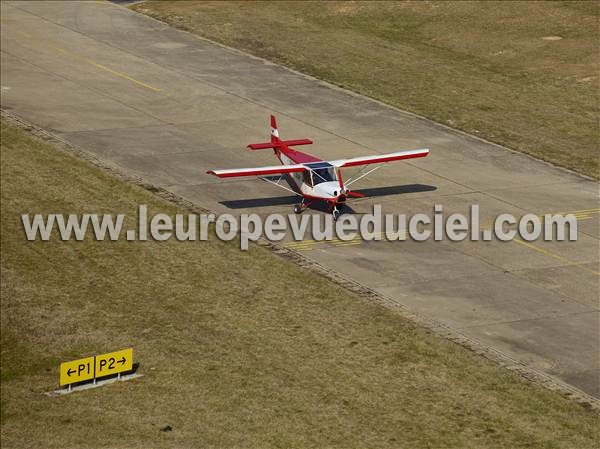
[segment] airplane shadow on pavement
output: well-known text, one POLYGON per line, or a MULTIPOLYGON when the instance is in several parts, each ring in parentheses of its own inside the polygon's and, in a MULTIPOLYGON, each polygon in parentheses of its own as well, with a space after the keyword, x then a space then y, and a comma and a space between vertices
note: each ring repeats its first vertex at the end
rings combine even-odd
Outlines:
MULTIPOLYGON (((231 209, 240 209, 261 207, 298 204, 301 201, 299 196, 286 195, 288 196, 235 200, 222 201, 219 203, 231 209)), ((356 192, 361 193, 371 198, 383 196, 387 196, 403 194, 434 191, 438 188, 430 185, 416 184, 404 185, 370 188, 356 190, 356 192)), ((321 201, 316 201, 309 209, 324 211, 327 206, 321 201)), ((346 212, 353 212, 349 206, 346 206, 346 212)), ((349 201, 355 201, 352 197, 349 201)))

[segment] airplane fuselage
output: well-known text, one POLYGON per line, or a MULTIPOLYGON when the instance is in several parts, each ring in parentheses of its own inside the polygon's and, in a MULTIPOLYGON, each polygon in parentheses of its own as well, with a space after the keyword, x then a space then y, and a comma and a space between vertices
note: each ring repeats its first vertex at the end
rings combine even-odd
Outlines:
POLYGON ((291 173, 288 176, 295 190, 305 198, 322 200, 328 202, 340 199, 339 196, 345 192, 340 191, 340 185, 337 172, 331 164, 306 153, 301 152, 286 146, 284 147, 275 149, 275 154, 282 165, 299 164, 306 165, 310 170, 302 172, 291 173))

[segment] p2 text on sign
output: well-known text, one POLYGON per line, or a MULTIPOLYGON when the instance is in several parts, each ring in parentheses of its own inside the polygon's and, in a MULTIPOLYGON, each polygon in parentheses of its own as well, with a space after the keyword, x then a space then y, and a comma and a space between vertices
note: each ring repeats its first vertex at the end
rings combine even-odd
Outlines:
POLYGON ((95 377, 101 377, 132 370, 133 364, 133 352, 131 348, 101 355, 95 357, 95 367, 96 373, 95 377))

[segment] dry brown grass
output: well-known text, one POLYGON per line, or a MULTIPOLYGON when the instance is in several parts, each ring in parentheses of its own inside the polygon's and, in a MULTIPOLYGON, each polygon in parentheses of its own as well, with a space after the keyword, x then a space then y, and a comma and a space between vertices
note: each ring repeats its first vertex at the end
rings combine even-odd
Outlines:
POLYGON ((26 241, 20 220, 20 213, 126 213, 131 227, 138 204, 148 204, 151 211, 175 214, 178 209, 133 185, 127 185, 82 161, 3 123, 1 134, 1 243, 2 291, 1 314, 2 448, 169 447, 267 447, 488 448, 593 448, 599 439, 598 415, 549 391, 527 384, 515 375, 458 346, 428 334, 394 312, 364 300, 255 246, 243 254, 235 245, 218 242, 94 242, 26 241), (143 378, 53 399, 42 394, 57 387, 59 362, 122 348, 132 346, 143 378), (169 424, 172 432, 159 430, 169 424))
POLYGON ((600 29, 598 25, 600 2, 259 2, 146 1, 133 8, 176 26, 282 64, 440 122, 593 177, 598 177, 599 147, 598 103, 600 83, 600 29))

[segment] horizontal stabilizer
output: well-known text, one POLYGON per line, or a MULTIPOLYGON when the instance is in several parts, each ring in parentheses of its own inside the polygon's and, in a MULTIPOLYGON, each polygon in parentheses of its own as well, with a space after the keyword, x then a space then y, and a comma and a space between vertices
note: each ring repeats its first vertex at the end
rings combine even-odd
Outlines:
POLYGON ((280 140, 276 142, 270 142, 250 144, 247 147, 253 150, 268 149, 276 148, 284 146, 293 146, 313 144, 313 141, 309 139, 298 139, 294 140, 280 140))

